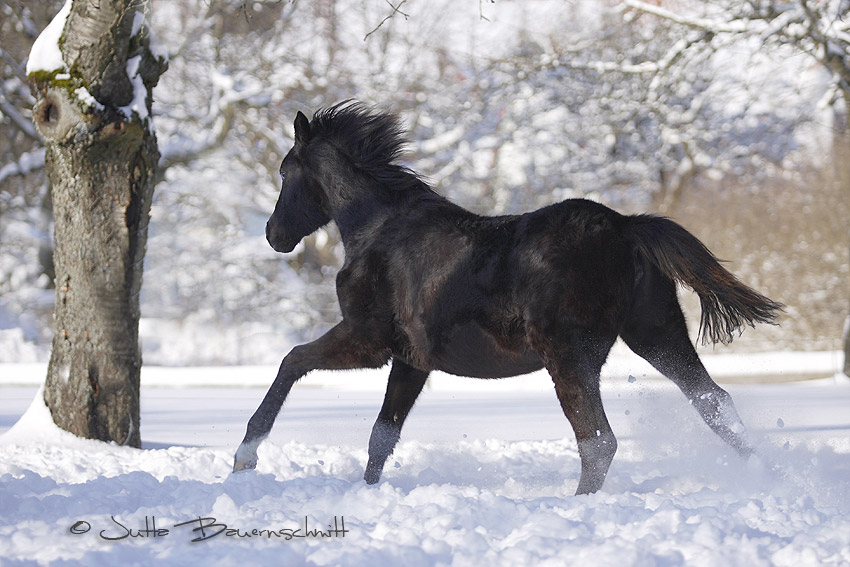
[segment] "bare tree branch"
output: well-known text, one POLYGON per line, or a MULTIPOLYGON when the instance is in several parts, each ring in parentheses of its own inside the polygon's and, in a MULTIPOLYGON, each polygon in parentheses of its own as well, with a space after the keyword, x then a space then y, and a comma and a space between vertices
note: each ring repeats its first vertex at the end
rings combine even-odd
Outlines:
MULTIPOLYGON (((16 107, 3 98, 0 98, 0 116, 7 116, 14 125, 27 136, 32 139, 40 142, 40 138, 37 133, 31 121, 23 116, 16 107)), ((0 93, 0 97, 2 97, 2 93, 0 93)))
POLYGON ((364 41, 368 40, 369 37, 382 27, 384 23, 385 23, 392 18, 398 13, 402 15, 405 19, 409 19, 409 14, 403 12, 399 9, 406 3, 407 0, 401 0, 398 5, 394 5, 388 0, 385 2, 392 8, 392 12, 388 15, 372 30, 364 36, 364 41))

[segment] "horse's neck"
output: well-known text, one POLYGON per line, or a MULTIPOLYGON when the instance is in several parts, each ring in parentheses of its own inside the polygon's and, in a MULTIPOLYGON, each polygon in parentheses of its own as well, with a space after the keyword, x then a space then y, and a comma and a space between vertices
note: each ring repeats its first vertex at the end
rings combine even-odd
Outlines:
POLYGON ((400 217, 420 217, 424 215, 441 215, 448 211, 456 212, 465 210, 424 186, 423 190, 415 190, 407 192, 376 194, 353 201, 340 208, 333 218, 338 228, 346 249, 379 230, 380 226, 387 222, 396 220, 400 217))
POLYGON ((346 248, 357 239, 358 235, 372 227, 378 226, 393 216, 394 208, 376 195, 364 195, 355 199, 350 199, 340 205, 333 215, 333 219, 339 230, 343 243, 346 248))

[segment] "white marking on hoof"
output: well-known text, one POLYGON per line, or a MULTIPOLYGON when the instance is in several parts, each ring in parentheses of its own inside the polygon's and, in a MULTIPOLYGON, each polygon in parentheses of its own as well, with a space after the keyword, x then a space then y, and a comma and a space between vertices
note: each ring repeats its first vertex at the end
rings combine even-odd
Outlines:
POLYGON ((248 443, 244 442, 238 448, 234 458, 233 473, 248 470, 252 470, 256 468, 258 460, 257 453, 257 449, 261 441, 262 440, 256 440, 248 443))

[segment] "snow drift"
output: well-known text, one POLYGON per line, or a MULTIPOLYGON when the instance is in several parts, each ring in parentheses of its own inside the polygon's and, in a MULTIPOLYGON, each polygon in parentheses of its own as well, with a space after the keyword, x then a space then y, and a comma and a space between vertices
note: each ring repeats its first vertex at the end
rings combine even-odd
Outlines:
MULTIPOLYGON (((309 387, 309 377, 294 390, 269 440, 260 448, 261 464, 256 472, 231 475, 232 453, 263 390, 224 388, 143 389, 143 451, 77 439, 52 427, 43 404, 37 403, 0 440, 0 565, 183 565, 187 564, 366 565, 594 565, 850 565, 850 387, 832 381, 729 387, 761 455, 762 467, 742 462, 702 424, 680 394, 665 383, 642 379, 606 381, 602 396, 621 446, 601 493, 574 498, 580 467, 574 440, 552 392, 542 388, 488 388, 489 383, 467 382, 462 390, 440 381, 422 395, 380 484, 371 488, 362 481, 368 435, 382 397, 375 391, 309 387)), ((35 390, 6 386, 0 408, 0 432, 15 422, 35 390)))

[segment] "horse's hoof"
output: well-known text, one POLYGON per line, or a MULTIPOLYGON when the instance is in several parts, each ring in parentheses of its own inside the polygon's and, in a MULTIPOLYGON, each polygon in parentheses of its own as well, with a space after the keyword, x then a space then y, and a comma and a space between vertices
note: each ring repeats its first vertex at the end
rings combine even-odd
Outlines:
POLYGON ((367 468, 364 474, 364 479, 367 484, 372 485, 376 484, 379 482, 381 475, 381 471, 371 470, 367 468))
POLYGON ((234 473, 247 470, 255 470, 258 461, 257 448, 261 440, 254 440, 252 441, 243 441, 238 448, 234 456, 234 460, 233 471, 234 473))
POLYGON ((237 458, 235 458, 232 472, 237 473, 256 469, 257 463, 257 459, 244 460, 240 460, 237 458))

